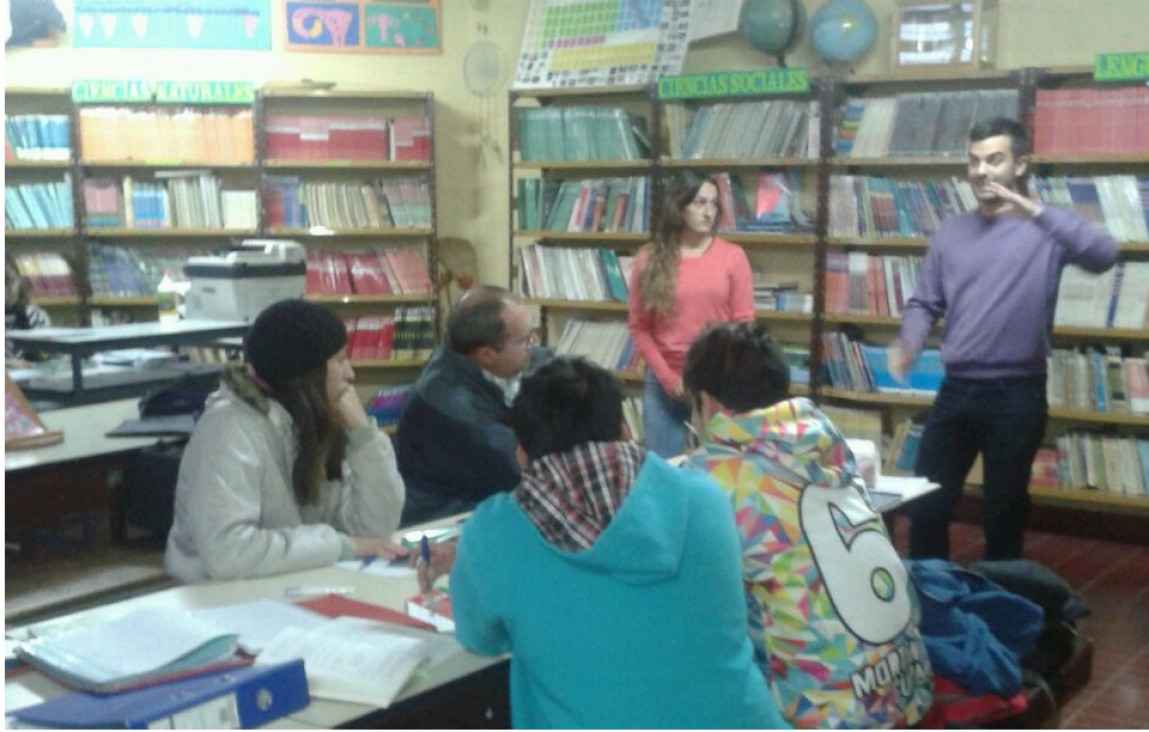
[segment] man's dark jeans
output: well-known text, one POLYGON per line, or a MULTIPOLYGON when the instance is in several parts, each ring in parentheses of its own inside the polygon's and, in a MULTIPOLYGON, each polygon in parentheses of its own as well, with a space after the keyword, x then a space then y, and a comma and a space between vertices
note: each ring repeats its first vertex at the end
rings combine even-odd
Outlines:
POLYGON ((979 452, 984 456, 983 519, 986 559, 1022 558, 1024 530, 1029 508, 1028 487, 1033 459, 1043 439, 1048 418, 1045 375, 981 380, 946 376, 927 419, 916 464, 916 473, 940 484, 941 489, 916 501, 911 508, 910 557, 916 559, 935 557, 949 558, 949 522, 963 491, 964 481, 979 452))

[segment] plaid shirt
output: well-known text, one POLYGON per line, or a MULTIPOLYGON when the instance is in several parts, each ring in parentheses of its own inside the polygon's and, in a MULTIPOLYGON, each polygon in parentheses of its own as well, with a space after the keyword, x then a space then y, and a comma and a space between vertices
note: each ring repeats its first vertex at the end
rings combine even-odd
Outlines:
POLYGON ((567 452, 546 455, 532 462, 524 472, 522 481, 513 492, 513 497, 549 543, 563 550, 575 552, 589 549, 620 509, 641 469, 646 453, 642 447, 632 442, 597 442, 583 444, 567 452))

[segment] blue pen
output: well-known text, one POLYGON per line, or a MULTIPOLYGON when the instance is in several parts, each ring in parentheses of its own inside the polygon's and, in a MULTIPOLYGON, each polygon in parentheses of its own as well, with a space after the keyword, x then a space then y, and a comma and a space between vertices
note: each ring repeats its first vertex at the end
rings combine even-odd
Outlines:
POLYGON ((378 558, 377 555, 368 555, 363 559, 361 564, 358 571, 362 571, 366 569, 378 558))
POLYGON ((420 553, 422 562, 429 566, 431 558, 430 555, 430 545, 426 533, 420 537, 420 553))

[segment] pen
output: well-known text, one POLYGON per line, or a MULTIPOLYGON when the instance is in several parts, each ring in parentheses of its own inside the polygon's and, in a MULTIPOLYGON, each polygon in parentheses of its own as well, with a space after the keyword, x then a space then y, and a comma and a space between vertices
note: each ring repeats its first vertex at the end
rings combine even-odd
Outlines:
POLYGON ((431 558, 430 555, 430 545, 426 534, 423 534, 420 539, 420 555, 423 563, 429 566, 431 558))
POLYGON ((360 563, 359 571, 362 571, 366 569, 378 558, 377 555, 368 555, 363 559, 361 565, 360 563))

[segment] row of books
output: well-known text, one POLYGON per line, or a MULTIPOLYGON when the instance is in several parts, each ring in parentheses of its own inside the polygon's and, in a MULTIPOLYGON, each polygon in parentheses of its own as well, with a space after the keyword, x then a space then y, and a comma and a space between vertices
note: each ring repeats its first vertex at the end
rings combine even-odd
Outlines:
POLYGON ((519 152, 522 161, 575 161, 638 160, 650 154, 650 146, 644 131, 645 119, 633 116, 623 108, 569 106, 557 107, 516 108, 514 112, 519 152))
POLYGON ((1047 397, 1049 405, 1105 413, 1149 414, 1149 371, 1145 357, 1123 357, 1119 352, 1077 351, 1066 349, 1053 349, 1047 360, 1048 366, 1047 397))
POLYGON ((365 406, 366 413, 381 427, 393 427, 397 426, 399 418, 409 399, 414 387, 414 383, 406 383, 381 387, 365 406))
POLYGON ((760 282, 759 273, 755 273, 754 293, 755 309, 759 311, 797 313, 813 313, 813 294, 808 292, 801 292, 798 283, 770 283, 760 282))
POLYGON ((826 254, 825 283, 825 312, 836 314, 860 314, 886 316, 900 316, 905 304, 914 292, 922 263, 920 256, 877 255, 856 251, 847 252, 831 251, 826 254))
POLYGON ((850 98, 842 108, 841 118, 835 128, 834 151, 837 156, 855 158, 933 156, 965 157, 967 150, 969 129, 976 121, 993 117, 1018 118, 1019 94, 1017 90, 978 90, 980 91, 915 92, 901 93, 892 97, 850 98))
POLYGON ((520 230, 539 230, 573 232, 622 232, 641 233, 649 230, 649 178, 622 178, 571 180, 559 181, 541 178, 519 179, 516 206, 520 230))
POLYGON ((425 116, 398 116, 390 117, 362 115, 303 115, 269 114, 265 126, 268 160, 328 160, 429 161, 431 157, 431 140, 430 119, 425 116))
POLYGON ((433 291, 425 250, 417 246, 377 246, 367 250, 352 251, 312 250, 307 253, 305 288, 306 294, 321 295, 350 295, 354 294, 391 295, 427 295, 433 291))
POLYGON ((933 234, 941 221, 951 216, 977 210, 977 200, 967 179, 955 177, 925 180, 902 180, 870 176, 838 175, 830 178, 829 235, 835 237, 927 237, 933 234))
POLYGON ((360 183, 330 182, 304 182, 297 176, 268 176, 265 180, 264 192, 268 223, 272 227, 307 228, 319 226, 334 230, 353 229, 430 228, 432 204, 427 180, 423 177, 388 177, 360 183))
POLYGON ((795 169, 780 170, 760 170, 751 174, 747 184, 743 184, 743 177, 723 172, 711 173, 710 178, 716 183, 720 204, 717 230, 724 232, 809 233, 813 231, 812 215, 802 207, 802 172, 795 169))
POLYGON ((944 376, 939 349, 925 348, 903 382, 895 380, 889 369, 887 359, 887 346, 871 345, 851 338, 841 331, 822 334, 822 346, 826 361, 826 369, 830 384, 835 388, 861 392, 882 392, 904 394, 935 395, 944 376))
POLYGON ((397 307, 393 314, 366 315, 344 319, 348 334, 347 356, 353 360, 409 360, 429 358, 435 347, 434 308, 430 306, 397 307))
POLYGON ((580 356, 607 369, 615 371, 632 372, 641 371, 645 368, 641 356, 633 345, 627 324, 623 322, 593 321, 573 318, 566 321, 561 334, 555 346, 556 353, 560 355, 580 356))
POLYGON ((1109 175, 1108 176, 1034 177, 1032 182, 1042 203, 1071 209, 1094 224, 1106 230, 1119 241, 1149 242, 1149 176, 1109 175))
POLYGON ((817 129, 820 119, 818 101, 765 100, 750 102, 724 103, 702 106, 692 114, 686 105, 666 105, 667 144, 670 156, 677 159, 756 159, 780 157, 814 158, 818 156, 817 129))
POLYGON ((5 185, 5 226, 12 229, 35 230, 70 228, 74 225, 72 211, 72 183, 70 175, 65 174, 61 180, 53 182, 5 185))
POLYGON ((1149 329, 1149 262, 1123 260, 1105 272, 1097 274, 1087 272, 1075 266, 1068 266, 1062 272, 1054 318, 1054 326, 1131 329, 1149 329))
MULTIPOLYGON (((1056 438, 1056 450, 1045 449, 1035 462, 1036 482, 1041 480, 1041 473, 1037 469, 1039 465, 1048 466, 1051 461, 1050 451, 1056 462, 1056 476, 1059 488, 1096 490, 1126 496, 1149 497, 1149 439, 1141 437, 1123 437, 1083 432, 1072 432, 1056 438)), ((1052 473, 1051 469, 1047 468, 1041 472, 1052 473)))
POLYGON ((1109 89, 1037 89, 1034 112, 1034 152, 1039 155, 1078 154, 1149 154, 1149 89, 1144 86, 1129 86, 1109 89))
POLYGON ((22 160, 69 160, 71 155, 71 121, 69 115, 59 114, 19 114, 5 117, 5 130, 6 152, 10 152, 12 157, 22 160))
POLYGON ((30 293, 34 297, 47 297, 76 296, 78 292, 69 262, 62 254, 48 251, 10 254, 21 277, 27 281, 30 293))
POLYGON ((220 178, 206 171, 157 171, 154 179, 142 179, 133 176, 89 178, 82 183, 87 226, 92 229, 107 228, 155 229, 181 228, 241 230, 250 231, 257 228, 258 204, 255 190, 223 190, 220 178))
POLYGON ((627 301, 627 289, 634 258, 628 255, 619 255, 609 249, 596 249, 546 246, 539 244, 529 244, 519 248, 523 275, 523 296, 530 298, 585 301, 627 301))
POLYGON ((80 153, 85 162, 130 160, 147 162, 178 161, 228 163, 251 163, 254 159, 253 114, 249 108, 232 111, 179 108, 150 110, 134 108, 102 107, 81 107, 79 111, 80 153))
POLYGON ((184 280, 183 268, 189 258, 195 256, 204 256, 209 253, 207 248, 182 245, 166 245, 161 248, 139 249, 88 242, 88 274, 92 295, 98 297, 153 297, 165 271, 174 281, 184 280))

